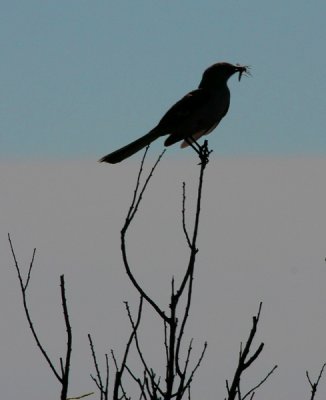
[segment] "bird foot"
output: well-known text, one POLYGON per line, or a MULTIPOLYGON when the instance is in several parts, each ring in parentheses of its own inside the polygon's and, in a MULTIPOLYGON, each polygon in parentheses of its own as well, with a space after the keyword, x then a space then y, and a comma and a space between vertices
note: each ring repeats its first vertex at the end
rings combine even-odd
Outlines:
POLYGON ((214 150, 209 150, 208 146, 208 142, 209 141, 205 140, 203 145, 201 146, 199 146, 199 150, 198 155, 200 159, 200 161, 199 165, 201 165, 204 167, 208 164, 209 160, 209 156, 212 152, 214 150))

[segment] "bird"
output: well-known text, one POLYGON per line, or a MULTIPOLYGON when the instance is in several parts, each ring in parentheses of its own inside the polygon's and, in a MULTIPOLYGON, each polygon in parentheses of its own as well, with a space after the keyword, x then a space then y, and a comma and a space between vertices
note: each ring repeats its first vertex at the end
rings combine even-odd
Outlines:
POLYGON ((230 103, 230 91, 227 85, 228 79, 236 73, 240 73, 238 79, 240 82, 242 74, 250 75, 249 66, 224 62, 219 62, 212 65, 204 71, 202 78, 197 89, 191 91, 173 105, 164 115, 156 126, 145 135, 117 150, 101 158, 99 162, 114 164, 118 163, 133 155, 157 139, 162 136, 169 135, 163 145, 170 146, 182 140, 181 148, 197 144, 197 140, 203 136, 212 132, 218 125, 222 119, 227 114, 230 103))

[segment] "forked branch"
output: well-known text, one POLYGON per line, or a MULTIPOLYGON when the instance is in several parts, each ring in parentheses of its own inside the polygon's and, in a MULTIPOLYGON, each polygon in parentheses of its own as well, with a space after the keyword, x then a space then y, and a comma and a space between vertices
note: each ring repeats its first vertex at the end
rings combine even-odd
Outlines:
POLYGON ((126 243, 126 234, 129 227, 138 210, 141 201, 144 193, 153 174, 165 151, 162 152, 155 163, 141 188, 140 181, 142 176, 144 163, 148 149, 148 145, 142 159, 140 168, 136 182, 136 186, 134 192, 131 204, 129 208, 125 222, 123 227, 121 231, 121 248, 123 260, 126 272, 128 276, 132 283, 138 291, 142 298, 144 298, 154 309, 159 315, 163 319, 167 321, 169 319, 164 312, 160 308, 152 298, 147 294, 138 282, 134 276, 129 265, 127 256, 126 243))
MULTIPOLYGON (((132 199, 124 225, 121 231, 121 246, 123 262, 127 275, 141 296, 155 311, 163 321, 164 329, 164 347, 166 359, 166 372, 164 382, 165 388, 160 386, 161 379, 147 364, 140 348, 137 333, 128 306, 127 310, 134 334, 131 338, 134 342, 143 367, 143 378, 138 378, 125 362, 125 368, 141 390, 141 398, 155 399, 159 397, 168 400, 174 398, 180 400, 190 387, 193 377, 201 362, 206 349, 206 342, 201 355, 194 367, 190 371, 190 357, 192 346, 187 347, 184 364, 180 363, 182 344, 186 323, 189 316, 192 296, 194 267, 198 250, 197 243, 201 206, 204 172, 207 165, 210 152, 206 140, 203 146, 197 145, 197 151, 200 161, 200 168, 194 224, 190 234, 186 227, 186 200, 185 183, 183 187, 182 210, 182 225, 190 252, 188 264, 179 286, 177 288, 173 279, 169 306, 169 310, 165 311, 150 297, 136 279, 131 270, 127 256, 126 243, 126 233, 139 208, 144 193, 163 154, 161 154, 145 179, 143 186, 141 183, 147 149, 142 159, 132 199), (180 300, 184 293, 186 297, 184 309, 180 312, 178 308, 180 300)), ((126 394, 121 386, 122 398, 126 398, 126 394)), ((117 373, 122 372, 117 367, 117 373)), ((131 345, 128 341, 127 348, 131 345)), ((114 400, 118 399, 115 394, 114 400)))
POLYGON ((88 338, 91 351, 94 365, 96 373, 96 376, 90 375, 92 380, 93 380, 97 387, 100 393, 100 400, 108 400, 109 376, 109 367, 108 356, 109 355, 105 354, 105 362, 106 370, 105 381, 102 377, 99 367, 96 354, 95 349, 92 338, 90 334, 88 334, 88 338))
POLYGON ((61 400, 67 400, 69 380, 71 355, 72 349, 72 331, 70 323, 66 297, 65 292, 65 286, 64 275, 60 275, 60 283, 62 307, 67 335, 67 342, 65 358, 65 363, 62 358, 59 359, 60 367, 60 373, 56 368, 47 353, 44 346, 42 345, 31 318, 29 308, 27 301, 27 290, 30 282, 32 269, 35 261, 36 250, 34 248, 25 283, 16 257, 16 256, 10 234, 8 234, 8 239, 12 255, 20 286, 25 314, 31 331, 36 344, 56 378, 61 383, 61 400))
POLYGON ((241 344, 240 348, 238 365, 235 372, 231 385, 229 385, 228 379, 226 382, 226 386, 228 394, 227 400, 233 400, 237 397, 239 400, 243 400, 251 395, 250 399, 252 399, 255 393, 255 390, 259 388, 277 368, 276 364, 267 375, 256 385, 251 389, 244 395, 242 395, 240 385, 243 372, 251 366, 261 353, 265 343, 261 343, 251 356, 249 356, 253 340, 256 334, 261 312, 262 304, 260 302, 259 309, 257 315, 253 317, 252 327, 248 339, 243 349, 241 344))
POLYGON ((313 383, 309 375, 308 371, 306 371, 306 376, 310 385, 311 389, 311 395, 310 400, 314 400, 318 387, 320 380, 323 374, 324 370, 326 366, 326 363, 324 363, 320 370, 319 375, 316 381, 314 382, 313 383))

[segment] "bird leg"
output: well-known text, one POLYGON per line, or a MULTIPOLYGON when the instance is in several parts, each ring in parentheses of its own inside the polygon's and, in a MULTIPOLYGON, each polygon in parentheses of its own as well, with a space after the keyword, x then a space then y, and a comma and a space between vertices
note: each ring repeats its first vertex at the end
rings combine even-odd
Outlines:
POLYGON ((204 143, 202 146, 198 144, 198 142, 194 139, 192 137, 188 137, 184 139, 195 151, 198 155, 201 161, 200 164, 204 164, 205 165, 207 164, 209 160, 209 156, 212 151, 208 149, 208 144, 206 139, 204 143))
POLYGON ((187 137, 184 139, 188 144, 188 145, 192 147, 199 156, 201 152, 201 147, 196 140, 191 137, 187 137))

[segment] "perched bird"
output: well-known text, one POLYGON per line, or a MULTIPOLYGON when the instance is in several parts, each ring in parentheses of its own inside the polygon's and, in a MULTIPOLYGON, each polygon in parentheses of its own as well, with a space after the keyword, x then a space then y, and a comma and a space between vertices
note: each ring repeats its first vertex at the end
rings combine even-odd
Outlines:
POLYGON ((181 146, 183 148, 194 143, 201 137, 208 134, 215 129, 221 120, 226 114, 229 108, 230 100, 230 93, 227 83, 228 79, 235 73, 239 73, 239 82, 243 73, 249 76, 249 71, 248 66, 235 65, 224 62, 220 62, 213 65, 204 71, 201 81, 197 89, 190 92, 182 98, 170 108, 155 127, 145 135, 125 146, 103 157, 98 161, 114 164, 119 162, 131 156, 142 149, 161 136, 169 135, 165 142, 165 146, 169 146, 179 141, 182 141, 181 146))

